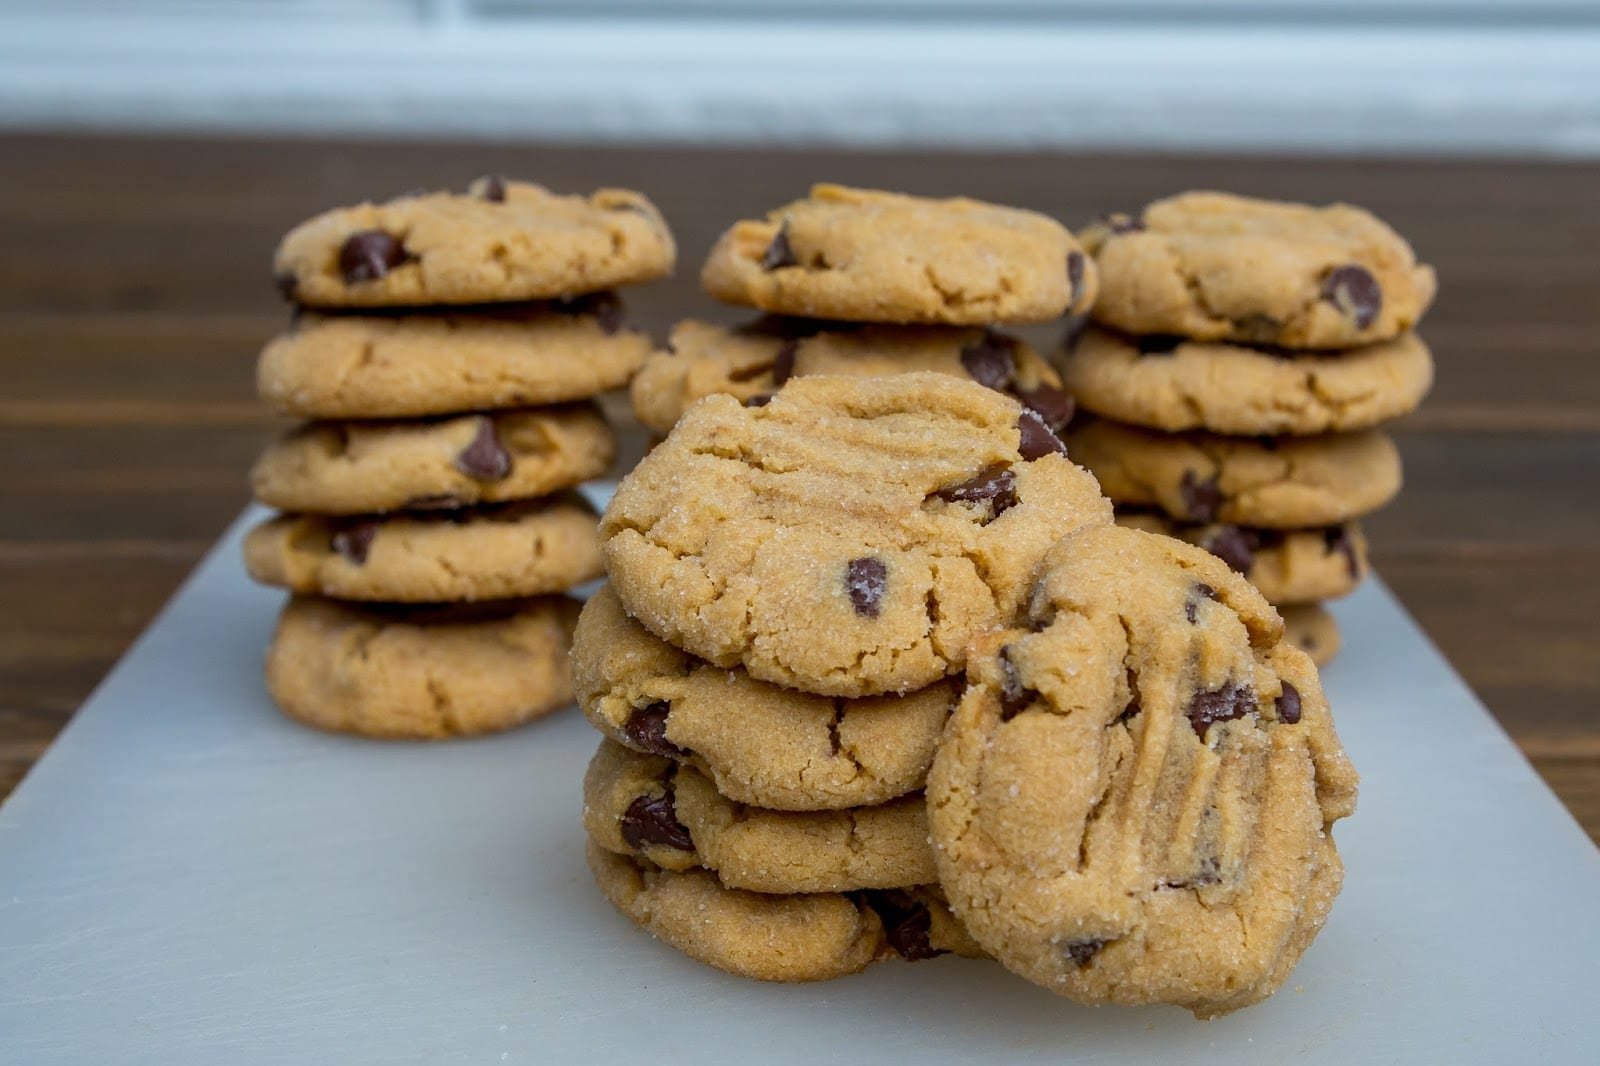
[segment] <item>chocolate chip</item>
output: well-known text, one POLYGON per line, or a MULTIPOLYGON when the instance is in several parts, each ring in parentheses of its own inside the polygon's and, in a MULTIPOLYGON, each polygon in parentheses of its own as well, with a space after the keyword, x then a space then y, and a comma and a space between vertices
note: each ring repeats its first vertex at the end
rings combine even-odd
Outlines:
POLYGON ((648 753, 671 758, 680 758, 688 755, 687 751, 670 741, 666 734, 667 721, 671 710, 670 702, 660 701, 633 710, 623 728, 623 733, 632 746, 648 753))
POLYGON ((1023 684, 1019 670, 1011 659, 1012 645, 1001 646, 998 656, 1001 679, 999 696, 1001 709, 1000 718, 1002 722, 1009 721, 1024 709, 1032 704, 1038 694, 1023 684))
POLYGON ((845 589, 857 614, 869 618, 879 618, 883 598, 887 590, 887 566, 880 560, 873 557, 862 557, 851 560, 846 567, 844 579, 845 589))
POLYGON ((784 342, 777 351, 772 367, 772 375, 774 387, 781 387, 793 376, 798 346, 798 340, 791 339, 784 342))
POLYGON ((1222 525, 1209 530, 1201 539, 1201 546, 1223 561, 1239 574, 1248 575, 1254 564, 1257 541, 1249 532, 1235 525, 1222 525))
POLYGON ((493 482, 504 480, 511 474, 514 464, 513 458, 497 436, 492 418, 484 417, 479 420, 478 428, 472 440, 455 458, 454 465, 460 472, 478 481, 493 482))
POLYGON ((1185 604, 1185 615, 1188 622, 1196 624, 1198 617, 1198 607, 1201 600, 1206 599, 1217 600, 1215 588, 1205 583, 1196 583, 1191 589, 1185 604))
POLYGON ((1213 476, 1201 478, 1193 470, 1185 470, 1178 488, 1189 519, 1196 522, 1208 523, 1216 520, 1223 498, 1217 479, 1213 476))
POLYGON ((1203 741, 1210 726, 1214 723, 1238 719, 1255 710, 1255 693, 1245 684, 1225 684, 1221 689, 1196 693, 1191 700, 1186 713, 1197 735, 1203 741))
POLYGON ((1087 965, 1103 947, 1108 942, 1102 939, 1085 938, 1066 941, 1061 946, 1061 951, 1076 967, 1080 969, 1087 965))
POLYGON ((993 464, 966 481, 938 490, 934 495, 948 502, 987 504, 989 509, 989 520, 993 519, 1016 504, 1015 475, 1011 468, 1003 464, 993 464))
POLYGON ((497 175, 486 175, 476 180, 472 185, 473 191, 482 199, 490 202, 499 203, 504 202, 506 198, 506 187, 505 180, 497 175))
POLYGON ((1142 221, 1127 214, 1118 212, 1106 216, 1105 223, 1112 234, 1124 234, 1144 231, 1145 227, 1142 221))
POLYGON ((1065 456, 1068 452, 1065 443, 1055 434, 1038 414, 1031 410, 1024 410, 1018 418, 1019 440, 1019 452, 1024 460, 1034 460, 1053 453, 1065 456))
POLYGON ((1074 251, 1068 253, 1065 263, 1066 273, 1069 284, 1069 307, 1076 307, 1083 293, 1083 286, 1086 263, 1086 259, 1082 252, 1074 251))
POLYGON ((778 269, 797 265, 798 261, 788 240, 788 225, 786 221, 778 230, 765 252, 760 262, 761 267, 768 272, 778 269))
POLYGON ((351 283, 381 279, 393 269, 409 261, 411 257, 400 240, 385 231, 374 229, 357 232, 348 237, 340 247, 338 258, 339 269, 345 281, 351 283))
POLYGON ((770 403, 773 398, 771 394, 765 393, 761 393, 749 397, 743 402, 743 406, 750 408, 754 408, 763 407, 770 403))
POLYGON ((1138 694, 1136 693, 1115 720, 1119 724, 1126 723, 1139 714, 1142 710, 1142 705, 1138 694))
POLYGON ((1075 402, 1069 394, 1047 383, 1041 383, 1036 389, 1028 390, 1017 388, 1014 393, 1025 406, 1038 414, 1047 427, 1058 433, 1069 424, 1076 410, 1075 402))
POLYGON ((641 850, 648 844, 662 845, 685 851, 694 851, 694 844, 688 831, 676 817, 673 792, 670 783, 661 797, 640 796, 633 801, 619 820, 621 835, 630 848, 641 850))
POLYGON ((1352 264, 1334 268, 1322 279, 1321 296, 1336 307, 1360 329, 1365 329, 1375 321, 1382 309, 1383 293, 1377 280, 1365 267, 1352 264))
POLYGON ((880 918, 887 941, 891 948, 906 961, 917 961, 933 958, 946 952, 931 945, 931 912, 925 903, 898 890, 864 892, 864 903, 880 918))
POLYGON ((1281 694, 1276 703, 1276 716, 1279 721, 1285 724, 1292 725, 1296 724, 1301 720, 1302 706, 1301 699, 1296 687, 1286 680, 1281 682, 1281 694))
POLYGON ((1186 342, 1187 338, 1180 335, 1170 334, 1147 334, 1137 338, 1136 342, 1140 356, 1172 354, 1178 346, 1186 342))
POLYGON ((368 519, 354 521, 343 525, 331 534, 329 542, 330 549, 342 556, 355 565, 363 565, 366 561, 371 547, 381 523, 375 520, 368 519))
POLYGON ((291 303, 295 302, 297 294, 297 278, 293 273, 286 272, 273 275, 273 284, 282 298, 291 303))
POLYGON ((980 339, 972 344, 963 347, 960 352, 960 360, 964 369, 975 382, 998 391, 1005 391, 1011 384, 1016 375, 1015 342, 1010 338, 991 330, 985 330, 980 339))
POLYGON ((1360 562, 1353 539, 1349 535, 1347 528, 1343 526, 1334 526, 1324 529, 1324 538, 1325 552, 1331 554, 1337 551, 1344 555, 1349 576, 1353 580, 1359 580, 1361 575, 1360 562))

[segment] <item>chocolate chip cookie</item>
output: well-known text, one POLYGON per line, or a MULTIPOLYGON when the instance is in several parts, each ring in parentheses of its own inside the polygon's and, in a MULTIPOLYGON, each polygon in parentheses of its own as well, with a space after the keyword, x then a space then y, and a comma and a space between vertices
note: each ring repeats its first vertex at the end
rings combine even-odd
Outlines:
POLYGON ((1333 615, 1317 603, 1288 604, 1279 608, 1285 626, 1285 640, 1305 653, 1319 667, 1328 664, 1342 647, 1342 635, 1333 615))
POLYGON ((649 355, 629 389, 638 421, 658 433, 667 434, 689 404, 708 395, 726 393, 747 404, 758 405, 794 376, 811 375, 881 376, 922 370, 940 372, 972 380, 1016 397, 1058 431, 1070 420, 1074 409, 1054 370, 1029 345, 997 331, 974 328, 867 326, 767 317, 741 327, 732 328, 685 320, 674 327, 668 349, 649 355))
POLYGON ((266 449, 250 473, 256 499, 282 510, 344 515, 407 509, 450 508, 546 495, 605 473, 615 454, 616 438, 596 405, 582 404, 399 422, 315 422, 297 428, 266 449))
POLYGON ((590 869, 601 892, 625 917, 669 946, 709 966, 741 977, 774 982, 824 981, 858 972, 876 960, 893 958, 917 961, 952 952, 977 958, 983 953, 950 914, 936 887, 839 894, 768 895, 726 888, 707 870, 670 871, 608 851, 590 841, 587 852, 590 869))
POLYGON ((1279 529, 1335 525, 1381 508, 1397 494, 1401 485, 1401 461, 1393 441, 1381 431, 1369 430, 1312 437, 1242 438, 1199 433, 1164 434, 1106 420, 1075 423, 1066 436, 1072 458, 1092 472, 1107 495, 1120 505, 1155 506, 1179 521, 1197 524, 1223 523, 1279 529))
POLYGON ((754 680, 742 668, 717 668, 662 641, 627 616, 610 586, 604 586, 585 604, 573 640, 573 676, 580 706, 596 729, 633 750, 671 758, 694 767, 730 799, 753 806, 792 811, 832 810, 883 803, 922 788, 940 734, 960 691, 953 678, 907 694, 848 700, 815 696, 754 680))
POLYGON ((1051 990, 1084 1003, 1175 1003, 1207 1018, 1249 1005, 1278 989, 1326 919, 1343 874, 1329 828, 1354 809, 1358 778, 1340 746, 1313 664, 1282 640, 1281 622, 1259 593, 1210 554, 1182 542, 1120 527, 1099 527, 1069 535, 1045 558, 1024 625, 980 637, 969 660, 969 685, 934 762, 927 793, 937 866, 953 908, 977 941, 1010 969, 1051 990))
POLYGON ((281 412, 301 417, 329 419, 398 418, 579 401, 625 385, 652 348, 648 336, 622 327, 620 304, 609 293, 597 297, 452 313, 337 315, 303 314, 289 331, 266 344, 257 366, 257 386, 262 398, 281 412))
POLYGON ((572 296, 660 278, 671 272, 676 254, 671 234, 656 208, 641 193, 605 188, 588 195, 557 195, 535 184, 491 178, 478 180, 467 193, 427 193, 330 210, 299 225, 284 237, 274 257, 274 276, 283 295, 299 304, 318 307, 381 307, 504 302, 572 296))
POLYGON ((442 603, 530 596, 564 591, 600 575, 602 567, 593 512, 577 497, 564 496, 449 511, 353 516, 283 515, 266 521, 249 532, 244 543, 245 566, 254 580, 298 592, 351 600, 416 603, 442 603))
POLYGON ((962 198, 934 199, 820 183, 806 197, 769 213, 765 219, 740 221, 723 234, 711 252, 700 275, 703 286, 714 298, 779 314, 869 322, 985 325, 1000 322, 1038 322, 1089 308, 1098 288, 1093 262, 1067 230, 1042 214, 962 198))
POLYGON ((1079 335, 1060 360, 1061 375, 1078 402, 1088 411, 1124 422, 1173 432, 1197 429, 1244 435, 1312 434, 1368 428, 1415 410, 1432 385, 1433 363, 1428 349, 1414 332, 1346 352, 1310 352, 1191 341, 1175 335, 1132 337, 1093 327, 1079 335))
POLYGON ((1084 229, 1082 236, 1100 272, 1100 295, 1093 312, 1095 319, 1133 335, 1171 334, 1203 341, 1228 341, 1319 349, 1350 348, 1399 336, 1417 323, 1435 296, 1436 283, 1433 268, 1418 263, 1410 246, 1391 228, 1363 209, 1342 204, 1315 207, 1208 192, 1190 192, 1149 204, 1137 218, 1117 215, 1084 229))
POLYGON ((571 703, 568 645, 579 604, 561 597, 463 606, 411 608, 348 605, 323 599, 295 597, 285 606, 266 656, 266 685, 279 707, 291 717, 318 728, 378 738, 433 739, 486 733, 516 726, 571 703))
POLYGON ((710 868, 727 887, 767 893, 832 892, 933 883, 935 876, 922 795, 916 793, 880 805, 831 811, 793 812, 752 807, 723 797, 699 771, 662 757, 636 752, 604 738, 585 775, 583 818, 589 837, 607 850, 644 859, 666 869, 710 868))
POLYGON ((748 409, 729 396, 713 395, 699 402, 620 485, 600 524, 608 572, 623 607, 657 636, 721 667, 742 664, 754 678, 824 695, 854 697, 918 689, 960 669, 972 635, 1010 616, 1024 595, 1037 562, 1060 535, 1085 525, 1110 523, 1110 509, 1092 478, 1065 458, 1062 443, 1036 414, 996 391, 945 375, 924 372, 879 378, 805 377, 794 379, 765 406, 748 409))

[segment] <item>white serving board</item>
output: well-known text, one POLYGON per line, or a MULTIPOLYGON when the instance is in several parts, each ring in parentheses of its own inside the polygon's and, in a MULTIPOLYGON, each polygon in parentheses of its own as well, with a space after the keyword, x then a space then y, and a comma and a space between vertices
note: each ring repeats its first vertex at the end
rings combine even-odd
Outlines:
POLYGON ((1377 580, 1337 607, 1346 649, 1324 676, 1342 735, 1364 778, 1359 811, 1337 831, 1348 879, 1328 926, 1282 992, 1266 1004, 1208 1024, 1174 1008, 1091 1010, 1057 999, 990 964, 945 958, 918 964, 883 963, 856 977, 813 986, 760 985, 709 971, 648 938, 611 910, 590 884, 582 853, 580 778, 596 739, 575 709, 500 738, 432 745, 376 743, 322 735, 280 717, 261 688, 258 669, 280 597, 247 582, 238 561, 239 525, 225 538, 0 811, 0 1061, 6 1064, 521 1063, 973 1062, 1130 1063, 1600 1063, 1600 854, 1377 580))

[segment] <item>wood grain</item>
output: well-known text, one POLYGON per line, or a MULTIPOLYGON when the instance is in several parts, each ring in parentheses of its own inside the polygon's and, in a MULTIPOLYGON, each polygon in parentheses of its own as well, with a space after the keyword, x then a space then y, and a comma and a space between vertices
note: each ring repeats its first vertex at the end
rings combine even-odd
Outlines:
MULTIPOLYGON (((243 475, 259 446, 285 424, 253 399, 253 355, 288 317, 267 283, 269 252, 284 228, 327 206, 419 187, 459 186, 484 171, 530 175, 564 190, 620 183, 648 191, 671 220, 682 251, 678 277, 627 297, 631 320, 659 335, 679 316, 740 317, 707 301, 694 284, 699 260, 727 221, 793 197, 818 178, 932 193, 960 192, 1040 209, 1072 224, 1187 187, 1213 187, 1290 199, 1363 203, 1391 220, 1439 270, 1443 292, 1424 329, 1439 364, 1439 382, 1426 407, 1394 428, 1407 465, 1405 494, 1368 523, 1382 573, 1595 839, 1600 840, 1600 587, 1590 574, 1600 555, 1600 267, 1600 214, 1589 209, 1600 175, 1596 164, 1234 157, 667 149, 10 136, 0 144, 0 536, 0 603, 28 606, 0 618, 0 796, 9 791, 247 498, 243 475)), ((624 449, 636 456, 644 437, 634 428, 624 449)), ((1055 331, 1038 328, 1029 339, 1048 346, 1055 331)))

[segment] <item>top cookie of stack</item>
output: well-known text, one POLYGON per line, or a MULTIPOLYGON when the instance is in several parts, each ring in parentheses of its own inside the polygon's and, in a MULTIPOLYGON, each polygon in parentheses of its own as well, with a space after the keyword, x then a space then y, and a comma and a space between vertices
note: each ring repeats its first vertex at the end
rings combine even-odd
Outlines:
POLYGON ((1012 395, 1034 409, 1053 430, 1064 426, 1072 411, 1055 371, 1028 346, 991 328, 1001 323, 1040 322, 1088 310, 1098 287, 1092 260, 1063 226, 1037 213, 960 198, 935 199, 820 183, 804 198, 772 211, 764 218, 737 222, 715 243, 700 276, 706 292, 722 301, 766 312, 766 317, 736 328, 685 320, 674 329, 667 349, 647 358, 630 391, 637 417, 657 433, 666 434, 688 406, 704 396, 725 392, 746 403, 761 403, 791 377, 814 374, 869 376, 924 370, 961 376, 1012 395))
POLYGON ((624 329, 614 286, 660 278, 673 267, 674 243, 661 215, 642 195, 617 189, 566 197, 530 184, 483 177, 463 193, 430 193, 328 211, 291 230, 276 251, 277 287, 297 305, 293 326, 266 346, 258 366, 259 391, 278 411, 310 419, 267 448, 251 473, 256 498, 285 512, 250 532, 244 551, 252 577, 293 591, 268 660, 269 687, 287 713, 325 727, 382 735, 427 736, 480 732, 517 723, 566 703, 571 696, 565 654, 576 607, 558 595, 601 572, 595 514, 568 489, 608 470, 616 438, 592 397, 625 384, 651 346, 647 336, 624 329), (470 613, 438 607, 480 601, 470 613))
MULTIPOLYGON (((1083 409, 1101 418, 1076 425, 1070 437, 1073 457, 1095 473, 1126 523, 1174 534, 1206 547, 1251 579, 1273 603, 1303 612, 1311 603, 1350 592, 1366 572, 1366 542, 1355 519, 1386 504, 1401 486, 1398 452, 1378 424, 1414 410, 1433 383, 1432 355, 1413 329, 1434 298, 1435 274, 1390 227, 1364 210, 1346 205, 1315 207, 1193 191, 1148 205, 1138 218, 1117 214, 1085 229, 1083 236, 1097 263, 1102 288, 1089 326, 1069 331, 1059 366, 1068 389, 1083 409)), ((1334 647, 1325 633, 1312 655, 1324 662, 1334 647)))

